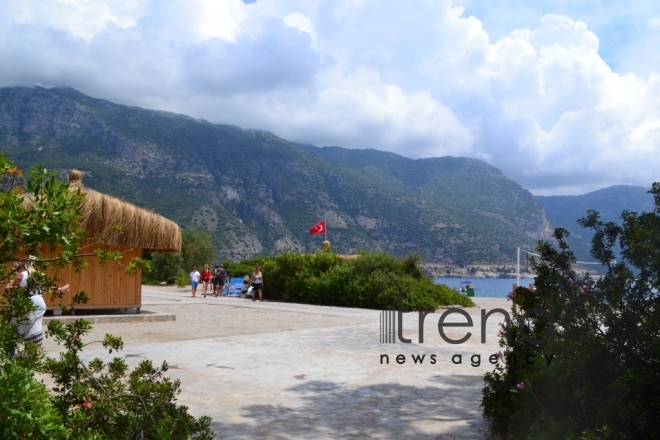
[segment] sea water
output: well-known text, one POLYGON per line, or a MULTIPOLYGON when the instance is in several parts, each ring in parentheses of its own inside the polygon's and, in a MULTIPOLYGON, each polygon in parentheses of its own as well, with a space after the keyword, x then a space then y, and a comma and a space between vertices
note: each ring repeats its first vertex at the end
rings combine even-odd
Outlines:
MULTIPOLYGON (((475 296, 478 297, 505 298, 512 289, 517 280, 516 278, 439 278, 434 278, 435 284, 444 284, 452 288, 459 290, 462 282, 471 282, 475 290, 475 296)), ((525 287, 534 283, 534 279, 526 278, 521 278, 519 285, 525 287)))

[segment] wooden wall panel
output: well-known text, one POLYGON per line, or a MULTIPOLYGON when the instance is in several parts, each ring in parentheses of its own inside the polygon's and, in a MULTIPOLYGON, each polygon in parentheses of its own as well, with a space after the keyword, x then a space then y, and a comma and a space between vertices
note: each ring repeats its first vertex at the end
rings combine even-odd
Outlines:
MULTIPOLYGON (((75 307, 81 309, 141 308, 141 272, 129 276, 124 271, 124 267, 112 261, 108 261, 102 267, 97 257, 84 257, 88 266, 77 273, 70 267, 57 270, 49 269, 46 273, 59 279, 60 286, 68 283, 71 287, 71 291, 60 299, 46 294, 45 299, 48 309, 57 309, 60 304, 70 304, 73 293, 84 291, 89 297, 89 303, 75 307)), ((142 257, 142 249, 125 247, 111 247, 110 250, 117 250, 123 253, 124 257, 122 261, 126 265, 133 257, 142 257)), ((44 256, 47 258, 56 256, 57 252, 51 254, 48 249, 44 249, 44 256)))

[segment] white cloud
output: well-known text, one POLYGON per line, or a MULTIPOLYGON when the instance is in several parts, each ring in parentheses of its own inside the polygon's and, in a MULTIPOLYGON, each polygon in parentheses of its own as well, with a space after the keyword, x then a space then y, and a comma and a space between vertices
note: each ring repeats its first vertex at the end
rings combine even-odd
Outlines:
POLYGON ((336 69, 322 73, 319 78, 317 96, 306 105, 291 106, 286 113, 275 113, 271 126, 281 126, 287 118, 298 121, 294 129, 289 128, 286 137, 294 140, 311 142, 321 145, 340 145, 354 147, 386 149, 400 154, 426 157, 451 154, 462 155, 469 153, 473 137, 448 108, 434 100, 428 92, 405 93, 399 86, 384 83, 375 71, 368 69, 361 69, 350 75, 346 75, 336 69))
POLYGON ((7 1, 2 8, 4 16, 19 25, 31 25, 35 24, 50 29, 69 32, 72 36, 89 40, 112 24, 124 29, 137 25, 137 20, 143 12, 140 2, 132 0, 121 0, 110 2, 99 0, 22 0, 18 2, 7 1))
POLYGON ((316 40, 316 34, 312 20, 308 17, 298 12, 293 12, 282 17, 284 22, 287 26, 298 29, 299 31, 308 33, 311 37, 312 41, 316 40))
MULTIPOLYGON (((266 0, 246 4, 240 0, 177 0, 0 2, 0 64, 0 85, 69 85, 89 94, 127 104, 178 111, 215 122, 269 130, 294 141, 359 148, 381 148, 411 157, 466 155, 485 159, 534 192, 579 191, 617 183, 649 184, 660 177, 660 74, 641 75, 615 72, 601 57, 602 42, 586 23, 560 14, 545 14, 534 25, 491 38, 478 17, 468 16, 449 0, 435 2, 266 0)), ((654 31, 656 19, 645 17, 642 26, 654 31)))

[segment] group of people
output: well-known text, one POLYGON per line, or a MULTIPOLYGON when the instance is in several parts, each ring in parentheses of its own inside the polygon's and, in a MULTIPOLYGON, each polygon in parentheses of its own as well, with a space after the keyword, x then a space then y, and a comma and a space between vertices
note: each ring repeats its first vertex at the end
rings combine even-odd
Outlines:
POLYGON ((197 287, 201 281, 203 288, 203 297, 206 297, 210 286, 212 284, 213 291, 213 295, 217 297, 222 295, 222 291, 227 280, 228 275, 222 263, 215 265, 215 269, 212 273, 207 264, 205 265, 201 273, 198 271, 196 265, 192 270, 190 276, 192 291, 192 298, 196 297, 197 287))
MULTIPOLYGON (((221 296, 225 285, 228 280, 228 274, 222 263, 215 265, 214 272, 210 270, 208 265, 204 265, 201 274, 195 265, 190 273, 191 291, 191 297, 195 298, 200 281, 202 284, 202 294, 204 298, 209 294, 216 297, 221 296), (212 285, 213 293, 209 293, 209 289, 212 285)), ((260 301, 264 301, 263 296, 263 276, 259 265, 255 265, 255 270, 249 277, 248 285, 252 286, 252 300, 255 301, 258 294, 260 301)))

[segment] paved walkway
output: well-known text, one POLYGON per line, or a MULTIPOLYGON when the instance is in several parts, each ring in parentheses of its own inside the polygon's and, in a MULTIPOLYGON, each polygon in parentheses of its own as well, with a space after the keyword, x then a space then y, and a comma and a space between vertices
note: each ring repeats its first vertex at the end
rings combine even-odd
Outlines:
MULTIPOLYGON (((480 344, 480 308, 467 309, 474 321, 473 329, 455 328, 447 334, 458 339, 470 330, 473 337, 463 345, 450 345, 440 338, 437 327, 440 311, 426 318, 424 344, 417 343, 418 322, 416 313, 404 314, 404 333, 413 343, 380 344, 380 311, 269 302, 256 302, 232 298, 189 298, 189 291, 168 287, 143 286, 143 309, 177 314, 175 322, 95 324, 93 338, 109 333, 123 336, 126 347, 123 354, 131 365, 146 357, 158 363, 166 359, 171 367, 167 374, 183 382, 179 403, 187 405, 196 416, 207 414, 213 418, 213 429, 221 439, 420 439, 487 439, 488 426, 481 416, 480 402, 483 374, 492 368, 487 357, 498 350, 496 335, 501 316, 492 316, 487 327, 487 344, 480 344), (469 359, 474 355, 481 355, 481 365, 473 367, 469 359), (451 360, 454 354, 462 354, 462 365, 454 365, 451 360), (425 355, 423 364, 415 364, 411 355, 425 355), (396 355, 405 355, 405 363, 397 364, 396 355), (381 355, 389 355, 389 365, 381 362, 381 355), (435 364, 431 364, 431 355, 435 355, 435 364)), ((506 300, 477 300, 482 308, 506 307, 506 300)), ((90 346, 85 357, 111 358, 102 348, 90 346)), ((51 354, 59 348, 48 339, 44 346, 51 354)), ((453 314, 456 322, 466 319, 453 314)))

